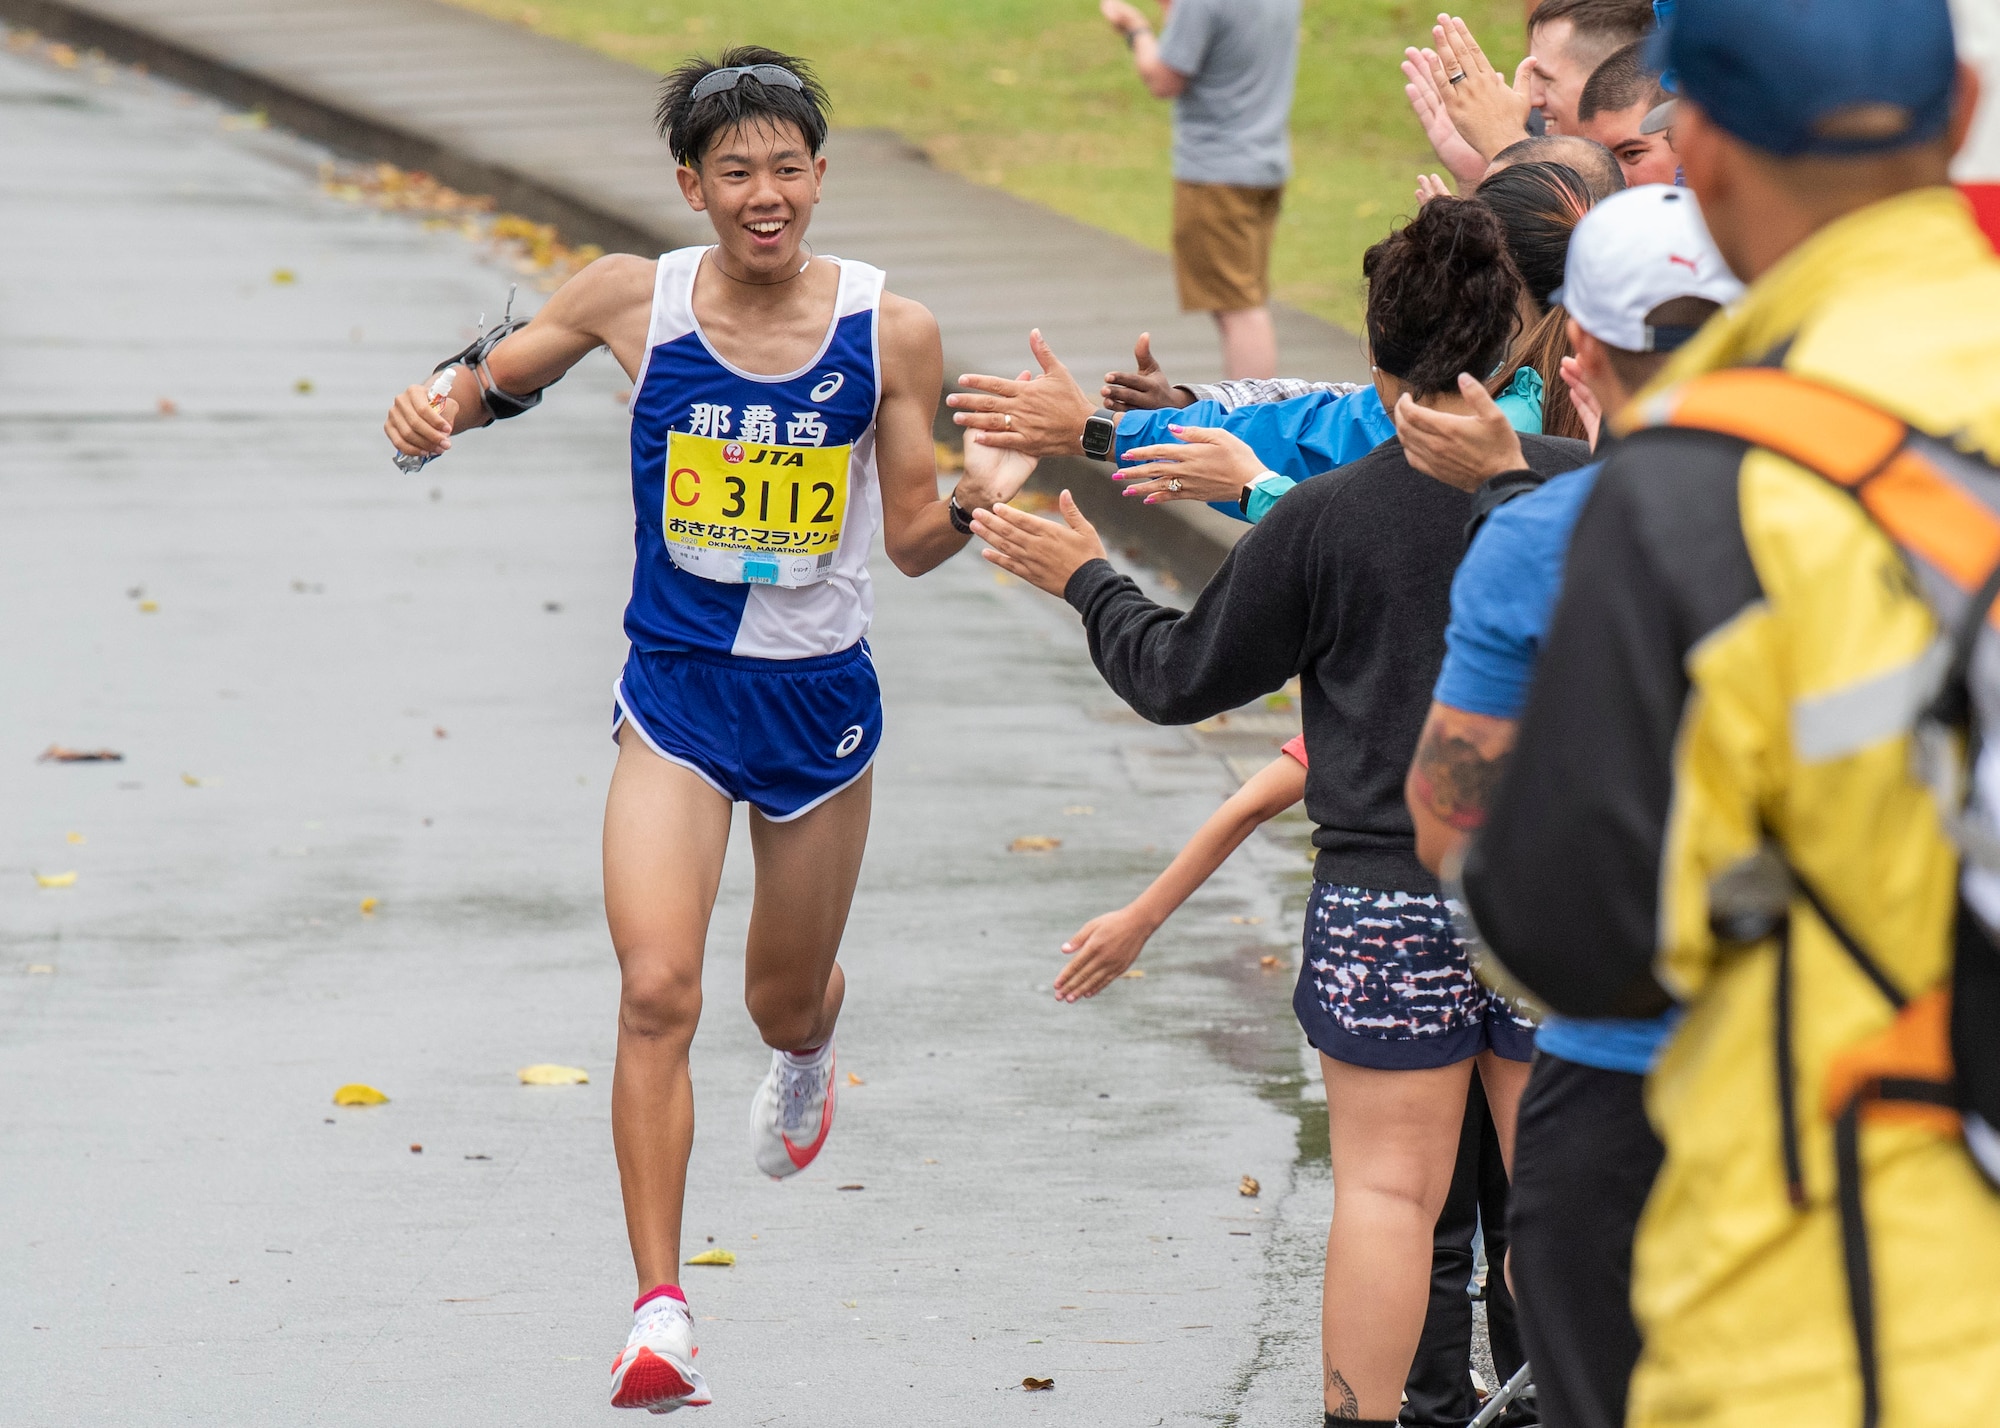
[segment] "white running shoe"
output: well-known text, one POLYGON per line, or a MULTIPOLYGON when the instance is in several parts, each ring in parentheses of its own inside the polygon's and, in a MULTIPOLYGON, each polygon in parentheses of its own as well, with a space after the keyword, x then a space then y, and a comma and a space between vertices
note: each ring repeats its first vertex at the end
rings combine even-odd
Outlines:
POLYGON ((702 1376, 693 1365, 698 1350, 693 1342, 691 1318, 684 1304, 667 1296, 650 1302, 634 1324, 627 1344, 613 1363, 611 1405, 616 1408, 644 1408, 658 1415, 682 1408, 706 1406, 712 1401, 702 1376))
POLYGON ((752 1100, 750 1123, 753 1157, 759 1169, 778 1180, 792 1175, 810 1165, 824 1145, 835 1114, 835 1058, 831 1038, 812 1061, 801 1061, 782 1051, 773 1051, 771 1069, 752 1100))

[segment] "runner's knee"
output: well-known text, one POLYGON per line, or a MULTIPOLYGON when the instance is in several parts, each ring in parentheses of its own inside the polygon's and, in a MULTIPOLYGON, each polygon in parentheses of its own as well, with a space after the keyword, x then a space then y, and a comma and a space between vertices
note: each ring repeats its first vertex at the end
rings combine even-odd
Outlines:
POLYGON ((797 1050, 809 1045, 816 1038, 823 1009, 824 993, 809 986, 776 984, 768 986, 754 986, 746 989, 746 1005, 766 1044, 776 1049, 797 1050))
POLYGON ((699 976, 668 967, 634 969, 628 966, 621 978, 620 1023, 622 1030, 641 1037, 691 1041, 702 1008, 699 976))

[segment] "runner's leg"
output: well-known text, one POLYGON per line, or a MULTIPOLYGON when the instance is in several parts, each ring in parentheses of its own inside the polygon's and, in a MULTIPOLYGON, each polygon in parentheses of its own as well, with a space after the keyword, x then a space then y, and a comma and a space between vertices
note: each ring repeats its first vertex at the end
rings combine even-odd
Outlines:
POLYGON ((1319 1057, 1327 1091, 1335 1207, 1329 1235, 1322 1320, 1326 1412, 1366 1420, 1394 1420, 1426 1315, 1434 1228, 1450 1186, 1467 1100, 1472 1061, 1432 1069, 1382 1070, 1319 1057))
POLYGON ((864 854, 872 803, 872 769, 818 808, 787 822, 775 822, 752 810, 750 828, 756 867, 755 893, 746 952, 746 1004, 766 1043, 777 1050, 796 1051, 820 1047, 832 1035, 844 994, 844 977, 836 959, 864 854))
POLYGON ((677 1282, 683 1200, 693 1128, 693 1099, 687 1054, 700 1014, 702 958, 730 828, 731 804, 697 775, 652 753, 629 724, 620 729, 620 748, 605 812, 604 875, 607 916, 622 975, 618 1043, 612 1094, 612 1127, 631 1245, 641 1293, 677 1282))

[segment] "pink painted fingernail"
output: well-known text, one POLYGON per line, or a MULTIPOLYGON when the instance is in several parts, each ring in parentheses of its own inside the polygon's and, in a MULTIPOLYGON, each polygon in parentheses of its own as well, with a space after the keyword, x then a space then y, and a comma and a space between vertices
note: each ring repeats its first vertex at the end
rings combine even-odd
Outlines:
POLYGON ((1168 430, 1175 435, 1181 434, 1184 428, 1178 425, 1169 424, 1168 430))

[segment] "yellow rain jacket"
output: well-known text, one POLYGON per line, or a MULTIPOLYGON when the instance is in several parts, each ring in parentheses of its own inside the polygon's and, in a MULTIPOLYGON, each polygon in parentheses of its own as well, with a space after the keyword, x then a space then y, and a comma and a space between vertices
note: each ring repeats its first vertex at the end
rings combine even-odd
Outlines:
MULTIPOLYGON (((1793 1204, 1783 1163, 1776 1028, 1778 940, 1727 945, 1710 928, 1714 881, 1773 838, 1906 998, 1935 989, 1948 970, 1958 861, 1929 792, 1912 776, 1910 726, 1938 630, 1901 556, 1849 494, 1767 451, 1725 438, 1676 433, 1670 442, 1638 435, 1614 447, 1577 529, 1560 602, 1506 784, 1465 872, 1467 901, 1497 955, 1559 1009, 1602 1015, 1656 1011, 1662 987, 1689 1011, 1649 1081, 1649 1111, 1668 1152, 1635 1243, 1633 1304, 1646 1346, 1629 1397, 1629 1428, 1841 1428, 1861 1422, 1859 1359, 1843 1261, 1827 1086, 1833 1059, 1889 1028, 1895 1010, 1813 915, 1792 919, 1792 1088, 1804 1195, 1793 1204)), ((1924 433, 2000 458, 2000 262, 1953 190, 1910 192, 1837 220, 1792 253, 1677 356, 1654 390, 1723 368, 1773 364, 1864 398, 1924 433)), ((2000 1202, 1947 1124, 1864 1120, 1859 1139, 1884 1428, 2000 1423, 2000 1202)))

